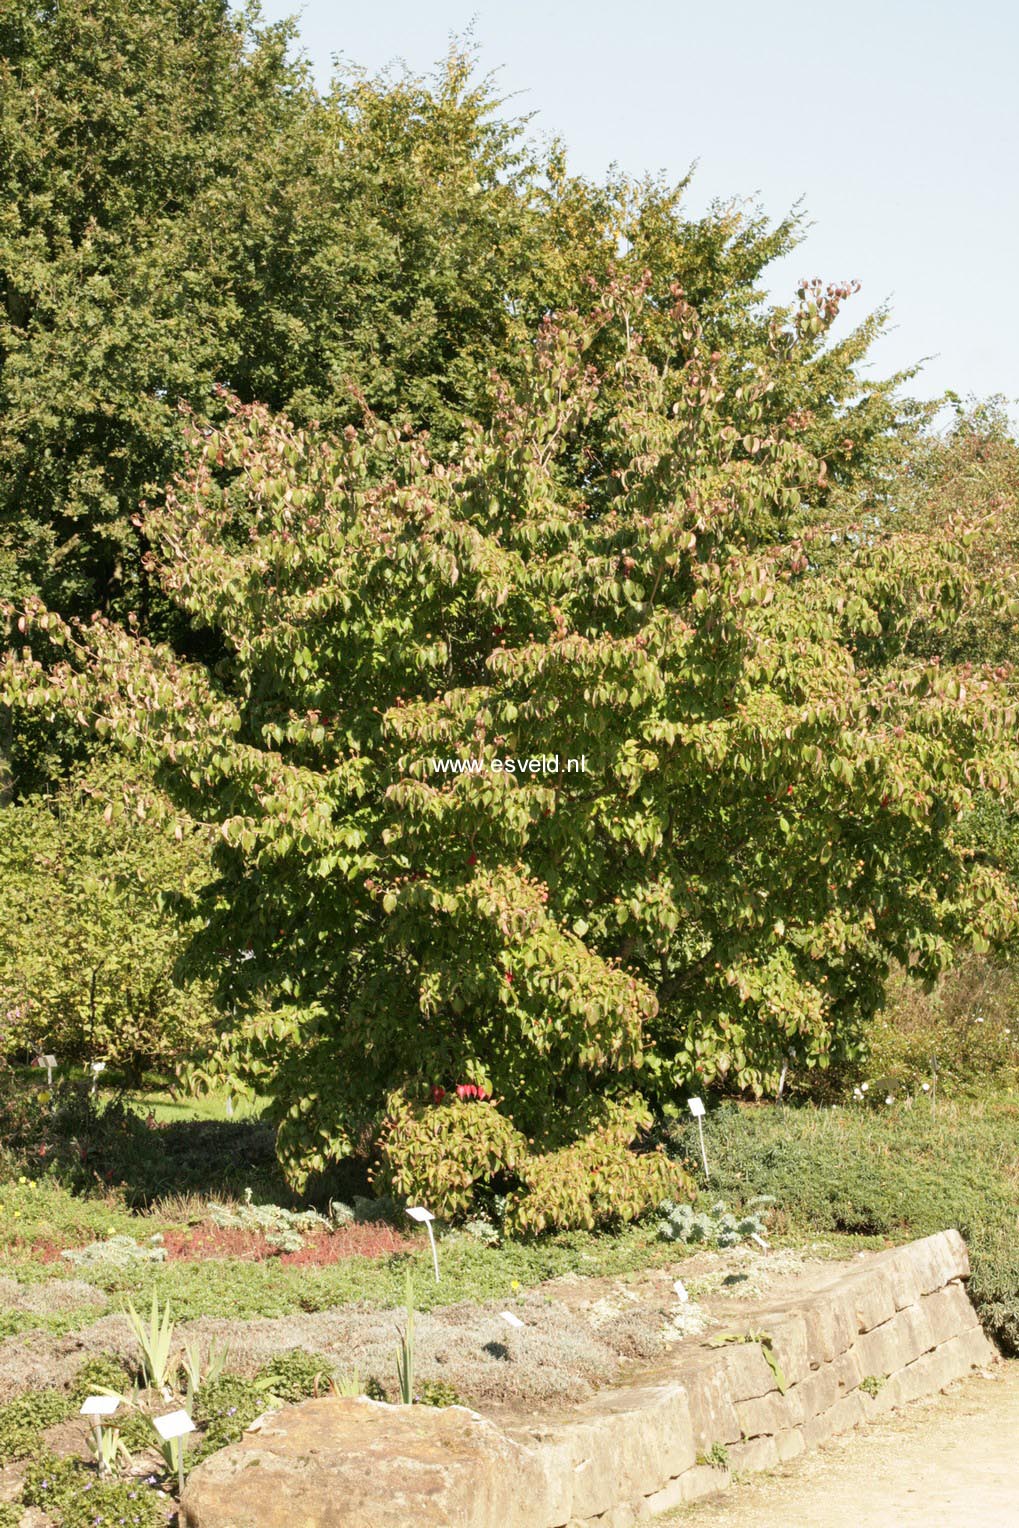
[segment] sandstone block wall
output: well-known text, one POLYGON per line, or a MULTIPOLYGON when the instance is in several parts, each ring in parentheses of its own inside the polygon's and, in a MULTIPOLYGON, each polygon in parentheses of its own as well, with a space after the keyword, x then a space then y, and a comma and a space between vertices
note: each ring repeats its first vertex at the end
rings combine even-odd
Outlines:
POLYGON ((476 1528, 624 1528, 725 1488, 732 1473, 768 1469, 871 1417, 944 1386, 997 1357, 979 1325, 963 1283, 969 1271, 965 1246, 956 1232, 948 1231, 825 1273, 795 1299, 754 1310, 738 1334, 767 1332, 782 1385, 758 1341, 711 1347, 700 1341, 686 1345, 642 1383, 601 1393, 565 1417, 502 1428, 464 1408, 406 1408, 332 1397, 285 1408, 260 1429, 196 1468, 184 1494, 181 1518, 187 1528, 476 1528))
MULTIPOLYGON (((707 1347, 680 1359, 673 1379, 628 1393, 616 1392, 614 1419, 573 1469, 573 1492, 556 1459, 560 1490, 546 1528, 622 1528, 725 1488, 732 1474, 771 1468, 876 1415, 938 1389, 997 1358, 972 1308, 963 1281, 969 1274, 968 1253, 957 1232, 947 1231, 838 1269, 804 1298, 753 1312, 751 1329, 770 1334, 772 1351, 786 1385, 784 1394, 760 1344, 707 1347), (616 1428, 640 1432, 639 1416, 646 1420, 642 1491, 631 1489, 637 1475, 629 1449, 616 1450, 616 1428), (657 1445, 666 1415, 676 1420, 668 1432, 668 1450, 657 1445), (711 1453, 726 1466, 704 1464, 711 1453)), ((585 1406, 563 1430, 584 1453, 585 1406)), ((531 1446, 562 1451, 563 1442, 532 1431, 531 1446)), ((613 1403, 605 1394, 597 1400, 607 1410, 613 1403)))

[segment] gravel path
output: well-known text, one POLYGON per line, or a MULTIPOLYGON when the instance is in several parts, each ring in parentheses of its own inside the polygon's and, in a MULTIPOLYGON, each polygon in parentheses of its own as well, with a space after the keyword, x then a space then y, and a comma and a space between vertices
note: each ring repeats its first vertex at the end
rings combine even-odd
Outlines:
POLYGON ((915 1403, 877 1423, 847 1434, 768 1474, 748 1477, 720 1496, 659 1521, 691 1528, 886 1528, 1016 1528, 1019 1523, 1019 1360, 997 1366, 989 1379, 974 1376, 953 1387, 948 1393, 915 1403))

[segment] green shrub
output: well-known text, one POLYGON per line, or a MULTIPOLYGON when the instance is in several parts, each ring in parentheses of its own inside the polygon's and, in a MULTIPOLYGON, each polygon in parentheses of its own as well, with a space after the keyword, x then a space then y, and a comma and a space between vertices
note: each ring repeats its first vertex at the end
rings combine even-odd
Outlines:
POLYGON ((133 1384, 133 1376, 125 1367, 106 1355, 97 1355, 86 1360, 78 1370, 74 1378, 70 1394, 75 1404, 80 1405, 89 1396, 108 1389, 126 1397, 130 1392, 133 1384))
POLYGON ((19 1528, 24 1514, 21 1506, 11 1502, 2 1502, 0 1506, 0 1528, 19 1528))
POLYGON ((633 1141, 650 1120, 640 1101, 603 1103, 592 1129, 573 1143, 558 1150, 527 1158, 517 1171, 524 1187, 508 1195, 505 1220, 508 1231, 526 1235, 551 1230, 588 1229, 638 1218, 668 1199, 691 1193, 691 1181, 683 1168, 659 1149, 641 1154, 631 1149, 633 1141))
POLYGON ((448 1096, 438 1103, 413 1101, 402 1093, 394 1093, 388 1100, 387 1119, 378 1141, 379 1165, 372 1182, 402 1198, 421 1201, 444 1219, 467 1215, 473 1207, 475 1190, 499 1175, 511 1172, 527 1154, 527 1142, 511 1122, 500 1112, 493 1100, 464 1101, 448 1096))
POLYGON ((421 1386, 417 1398, 418 1402, 424 1405, 441 1408, 463 1404, 460 1395, 453 1386, 444 1381, 425 1381, 421 1386))
POLYGON ((209 991, 199 983, 180 984, 173 973, 184 943, 180 926, 163 908, 160 893, 185 891, 207 872, 201 839, 192 831, 178 841, 156 826, 130 821, 121 809, 106 817, 105 801, 120 798, 131 781, 120 765, 95 757, 85 771, 57 786, 50 797, 32 797, 0 808, 0 922, 5 932, 4 962, 0 970, 0 1011, 6 1015, 4 1042, 8 1051, 24 1045, 86 1063, 98 1057, 128 1068, 135 1078, 152 1063, 164 1065, 193 1054, 208 1035, 209 991))
MULTIPOLYGON (((1019 1103, 939 1104, 935 1114, 927 1098, 909 1107, 899 1102, 875 1112, 852 1105, 834 1108, 723 1105, 709 1115, 706 1130, 713 1189, 732 1203, 746 1205, 760 1193, 776 1197, 773 1228, 806 1233, 844 1232, 902 1240, 956 1227, 968 1243, 973 1271, 969 1290, 987 1331, 1010 1353, 1019 1352, 1019 1244, 1015 1228, 1017 1188, 1019 1184, 1019 1103)), ((671 1127, 672 1149, 686 1156, 696 1150, 696 1127, 686 1123, 671 1127)))
POLYGON ((287 1402, 296 1402, 315 1394, 316 1382, 320 1384, 333 1373, 333 1361, 322 1355, 296 1348, 273 1359, 258 1372, 257 1380, 267 1392, 287 1402))
POLYGON ((38 1316, 15 1310, 0 1311, 0 1340, 16 1335, 28 1330, 37 1329, 44 1324, 38 1316))
POLYGON ((265 1390, 254 1381, 233 1375, 225 1375, 221 1378, 203 1387, 196 1397, 194 1419, 202 1428, 201 1441, 192 1458, 197 1462, 240 1438, 248 1425, 267 1408, 268 1398, 265 1390))
POLYGON ((45 1429, 65 1419, 71 1410, 67 1397, 56 1390, 49 1389, 21 1395, 0 1407, 0 1461, 6 1462, 35 1454, 40 1447, 41 1435, 45 1429))

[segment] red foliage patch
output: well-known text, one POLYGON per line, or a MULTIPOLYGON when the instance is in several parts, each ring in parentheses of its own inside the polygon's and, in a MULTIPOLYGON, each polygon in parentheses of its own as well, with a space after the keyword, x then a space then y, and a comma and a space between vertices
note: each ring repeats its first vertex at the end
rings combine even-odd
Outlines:
POLYGON ((31 1252, 33 1260, 46 1264, 57 1262, 60 1258, 61 1251, 70 1244, 63 1242, 56 1242, 48 1240, 34 1242, 29 1244, 18 1238, 16 1242, 9 1244, 6 1251, 21 1252, 27 1249, 31 1252))
POLYGON ((306 1238, 301 1249, 293 1252, 281 1252, 269 1244, 261 1233, 234 1228, 203 1226, 184 1232, 167 1231, 162 1239, 169 1261, 186 1260, 198 1261, 217 1258, 233 1258, 254 1261, 276 1258, 283 1264, 322 1266, 335 1263, 353 1256, 376 1258, 414 1249, 415 1243, 411 1238, 384 1224, 349 1225, 334 1232, 323 1232, 306 1238))
MULTIPOLYGON (((170 1230, 164 1233, 162 1244, 168 1261, 199 1261, 230 1258, 251 1261, 262 1261, 275 1258, 285 1265, 325 1266, 358 1256, 374 1259, 415 1250, 420 1241, 385 1224, 352 1224, 332 1232, 324 1231, 305 1238, 303 1248, 294 1252, 281 1252, 269 1244, 260 1232, 204 1225, 183 1231, 170 1230)), ((58 1262, 62 1250, 72 1243, 46 1239, 29 1244, 19 1241, 17 1251, 30 1250, 34 1260, 47 1265, 58 1262)))

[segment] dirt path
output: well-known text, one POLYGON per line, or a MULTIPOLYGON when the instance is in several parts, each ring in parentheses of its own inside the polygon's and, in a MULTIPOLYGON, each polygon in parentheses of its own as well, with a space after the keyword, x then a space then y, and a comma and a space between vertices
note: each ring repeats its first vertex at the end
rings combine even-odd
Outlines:
POLYGON ((949 1393, 915 1403, 883 1421, 838 1438, 785 1467, 741 1481, 723 1495, 660 1521, 692 1528, 884 1528, 1016 1528, 1019 1523, 1019 1360, 997 1367, 992 1378, 973 1377, 953 1387, 949 1393))

